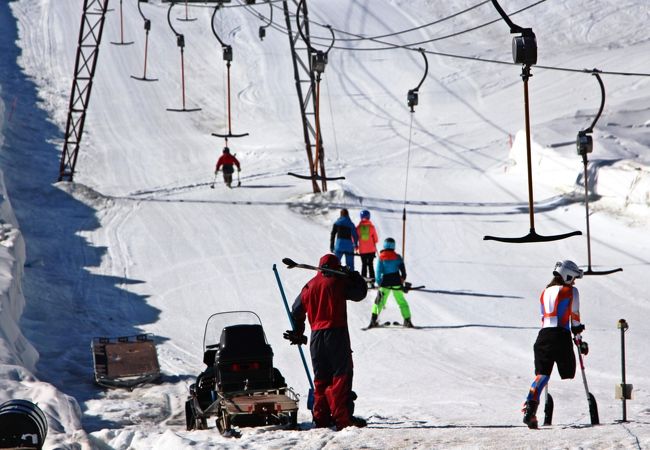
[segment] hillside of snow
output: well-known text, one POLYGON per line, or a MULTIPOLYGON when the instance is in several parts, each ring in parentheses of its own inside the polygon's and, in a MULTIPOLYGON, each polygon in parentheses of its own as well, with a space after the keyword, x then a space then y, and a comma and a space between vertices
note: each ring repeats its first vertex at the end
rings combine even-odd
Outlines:
MULTIPOLYGON (((581 230, 583 235, 546 243, 512 244, 483 240, 484 235, 520 237, 530 229, 521 67, 511 63, 511 33, 490 2, 411 0, 308 0, 313 41, 329 46, 329 24, 337 34, 321 84, 320 114, 328 175, 346 179, 328 183, 328 192, 314 195, 309 182, 286 175, 308 171, 282 2, 245 7, 237 0, 216 14, 214 28, 235 53, 231 68, 232 130, 250 135, 228 141, 242 164, 241 187, 229 189, 212 173, 225 141, 210 134, 227 131, 226 68, 210 23, 214 5, 191 4, 186 14, 198 20, 184 23, 185 7, 154 0, 139 5, 151 22, 146 73, 159 81, 143 83, 130 77, 143 75, 145 31, 136 0, 110 1, 74 182, 57 182, 82 10, 80 2, 14 0, 0 3, 0 144, 0 168, 5 176, 0 214, 0 403, 17 397, 37 402, 48 418, 47 449, 377 448, 647 448, 650 444, 650 356, 644 348, 650 338, 648 297, 650 260, 650 42, 647 29, 650 7, 645 0, 500 1, 508 13, 530 6, 511 20, 536 32, 539 54, 529 85, 536 232, 546 236, 581 230), (272 269, 276 265, 291 301, 314 272, 284 268, 282 257, 313 265, 328 251, 331 225, 345 206, 356 223, 361 209, 369 209, 381 239, 393 236, 402 252, 403 212, 406 208, 405 257, 409 281, 427 288, 407 294, 417 329, 360 330, 369 322, 374 293, 347 308, 355 368, 356 414, 369 420, 367 429, 312 429, 306 402, 308 384, 298 352, 281 337, 289 325, 272 269), (204 323, 213 312, 251 309, 261 317, 276 365, 301 398, 300 431, 270 427, 244 428, 240 439, 222 438, 210 420, 210 430, 186 431, 184 406, 189 386, 201 371, 204 323), (591 124, 602 98, 596 78, 581 69, 601 69, 607 96, 604 111, 594 130, 594 149, 588 166, 592 269, 622 268, 623 272, 579 280, 584 337, 591 349, 585 360, 589 389, 597 399, 602 426, 591 427, 582 377, 562 382, 555 370, 548 387, 555 400, 554 425, 532 432, 521 421, 521 407, 533 378, 533 344, 539 328, 539 297, 557 260, 571 259, 588 268, 583 167, 575 148, 576 133, 591 124), (161 382, 128 390, 106 390, 94 384, 90 344, 93 337, 141 334, 153 333, 163 374, 161 382), (627 382, 634 384, 634 399, 627 402, 628 423, 621 423, 621 402, 613 396, 621 377, 620 333, 616 322, 626 318, 627 382), (429 67, 414 114, 409 112, 405 96, 424 76, 423 56, 395 45, 426 48, 429 67), (192 113, 168 112, 182 105, 181 57, 166 17, 184 37, 185 102, 192 113), (261 42, 257 30, 272 7, 274 22, 261 42)), ((391 298, 381 320, 401 320, 391 298)))

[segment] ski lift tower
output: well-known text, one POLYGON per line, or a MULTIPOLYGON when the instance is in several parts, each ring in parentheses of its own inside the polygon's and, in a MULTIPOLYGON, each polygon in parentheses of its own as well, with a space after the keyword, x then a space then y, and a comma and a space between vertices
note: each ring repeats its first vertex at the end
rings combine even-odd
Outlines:
POLYGON ((325 171, 322 137, 316 132, 318 127, 316 114, 317 108, 315 92, 316 92, 316 84, 317 70, 324 69, 323 64, 312 50, 310 42, 309 24, 307 2, 294 0, 283 0, 283 5, 293 64, 295 83, 299 101, 305 145, 310 171, 308 178, 311 179, 313 193, 327 192, 327 181, 325 171), (293 32, 289 2, 295 6, 296 11, 293 17, 297 18, 298 26, 302 28, 293 32), (314 161, 313 149, 317 147, 316 142, 317 138, 319 147, 317 166, 314 161), (297 45, 302 36, 304 47, 297 45), (307 84, 307 89, 303 91, 303 84, 307 84), (316 181, 321 180, 320 188, 316 181), (320 175, 315 169, 320 168, 320 175))
POLYGON ((73 181, 73 177, 80 143, 83 133, 87 108, 89 102, 103 28, 109 0, 84 0, 78 44, 75 62, 75 68, 66 127, 64 144, 60 164, 60 168, 58 181, 73 181))

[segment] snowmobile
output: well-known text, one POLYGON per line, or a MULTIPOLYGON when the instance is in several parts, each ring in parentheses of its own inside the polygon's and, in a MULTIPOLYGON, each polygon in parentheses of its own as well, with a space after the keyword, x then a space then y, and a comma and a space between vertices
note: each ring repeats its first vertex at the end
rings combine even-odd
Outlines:
POLYGON ((240 434, 232 427, 251 427, 269 425, 279 425, 293 428, 297 426, 298 396, 286 383, 284 378, 278 369, 273 366, 273 351, 267 341, 259 316, 251 311, 230 311, 212 314, 206 322, 203 343, 203 361, 207 368, 198 375, 195 383, 190 386, 188 398, 185 405, 187 431, 208 429, 207 420, 211 417, 216 417, 216 427, 223 436, 236 436, 240 434))

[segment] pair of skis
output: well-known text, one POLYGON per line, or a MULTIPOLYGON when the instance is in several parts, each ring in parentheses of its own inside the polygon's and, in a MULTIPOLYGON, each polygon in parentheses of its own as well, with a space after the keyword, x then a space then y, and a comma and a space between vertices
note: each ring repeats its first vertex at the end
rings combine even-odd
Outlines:
MULTIPOLYGON (((213 181, 210 186, 211 189, 214 189, 217 180, 218 172, 215 172, 215 175, 213 181)), ((241 171, 237 171, 237 187, 240 187, 241 185, 240 177, 239 172, 241 171)))
MULTIPOLYGON (((578 350, 578 355, 583 383, 587 397, 591 424, 596 426, 600 423, 596 400, 592 393, 590 393, 586 379, 584 362, 580 347, 581 340, 575 337, 574 342, 578 350)), ((551 395, 548 391, 548 384, 545 389, 545 396, 544 419, 543 425, 547 426, 552 425, 552 420, 554 405, 553 399, 551 395)))

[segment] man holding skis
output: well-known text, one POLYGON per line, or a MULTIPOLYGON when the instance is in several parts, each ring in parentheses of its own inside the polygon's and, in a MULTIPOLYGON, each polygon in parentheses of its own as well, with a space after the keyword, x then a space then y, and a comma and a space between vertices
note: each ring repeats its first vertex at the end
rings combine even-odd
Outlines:
POLYGON ((352 352, 348 327, 346 300, 359 301, 364 299, 367 293, 366 281, 357 273, 341 267, 339 259, 334 254, 326 254, 319 260, 319 272, 303 288, 292 307, 292 314, 295 330, 285 332, 283 336, 293 344, 307 344, 307 339, 304 335, 306 317, 311 325, 311 336, 310 349, 314 374, 314 393, 313 418, 316 427, 326 427, 335 426, 337 430, 352 426, 362 427, 367 425, 365 420, 353 416, 356 395, 352 390, 353 368, 352 352))

